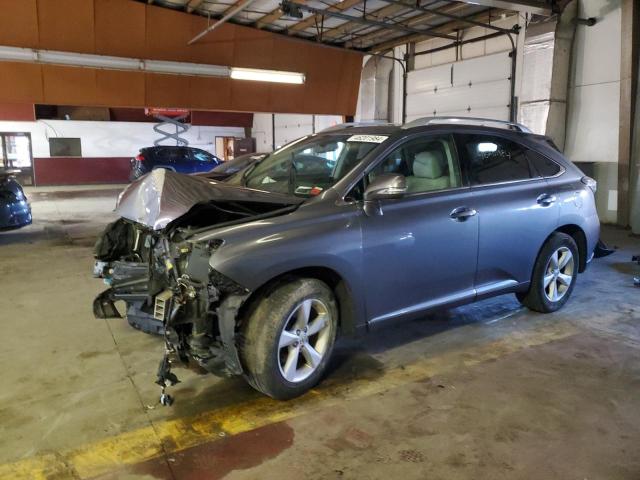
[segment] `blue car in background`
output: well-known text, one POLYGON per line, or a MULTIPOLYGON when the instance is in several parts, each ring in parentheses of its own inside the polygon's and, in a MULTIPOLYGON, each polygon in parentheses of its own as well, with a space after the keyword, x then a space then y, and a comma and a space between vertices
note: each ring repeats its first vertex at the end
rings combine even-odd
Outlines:
POLYGON ((21 186, 14 176, 20 172, 20 170, 0 168, 0 230, 16 229, 28 225, 32 223, 32 218, 31 209, 23 190, 21 186))
POLYGON ((214 168, 223 163, 218 157, 204 150, 192 147, 172 146, 155 146, 141 149, 139 154, 131 160, 131 165, 130 180, 134 180, 156 168, 162 168, 185 174, 194 174, 211 172, 214 168))

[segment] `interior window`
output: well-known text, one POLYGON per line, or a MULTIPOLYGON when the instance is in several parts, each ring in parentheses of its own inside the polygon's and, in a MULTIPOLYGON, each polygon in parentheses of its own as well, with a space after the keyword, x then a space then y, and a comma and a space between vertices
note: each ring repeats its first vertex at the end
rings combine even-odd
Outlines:
POLYGON ((555 176, 561 171, 561 167, 553 161, 542 155, 532 150, 527 150, 527 157, 533 166, 538 175, 546 178, 555 176))
POLYGON ((406 177, 408 193, 418 193, 442 190, 461 186, 459 165, 453 144, 450 136, 430 136, 411 140, 399 147, 379 163, 368 175, 369 182, 380 174, 389 173, 401 174, 406 177))
POLYGON ((462 135, 462 143, 470 164, 470 177, 472 185, 491 184, 528 179, 533 177, 527 157, 525 148, 517 143, 498 137, 486 135, 462 135))

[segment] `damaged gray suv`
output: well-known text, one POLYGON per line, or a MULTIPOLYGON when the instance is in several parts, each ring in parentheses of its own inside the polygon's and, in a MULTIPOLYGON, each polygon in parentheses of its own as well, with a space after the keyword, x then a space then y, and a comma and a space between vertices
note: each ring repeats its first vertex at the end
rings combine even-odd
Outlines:
POLYGON ((338 335, 349 334, 401 318, 416 317, 436 308, 451 307, 506 293, 514 293, 523 304, 538 312, 553 312, 567 303, 578 277, 590 261, 599 236, 599 222, 594 203, 595 182, 564 157, 547 137, 534 135, 521 125, 482 119, 429 118, 401 126, 340 126, 296 140, 222 182, 157 169, 130 185, 121 196, 116 210, 122 218, 108 227, 96 246, 96 271, 111 287, 94 299, 94 313, 97 318, 120 317, 115 301, 125 301, 128 315, 147 316, 163 323, 167 351, 157 376, 161 387, 177 381, 170 368, 176 360, 193 361, 214 374, 243 375, 254 388, 278 400, 296 397, 315 385, 325 372, 338 335))

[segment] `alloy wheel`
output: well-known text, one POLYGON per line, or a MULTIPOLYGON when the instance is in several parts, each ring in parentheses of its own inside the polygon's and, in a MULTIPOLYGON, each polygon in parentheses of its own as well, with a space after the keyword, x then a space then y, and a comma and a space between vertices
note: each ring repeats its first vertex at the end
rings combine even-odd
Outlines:
POLYGON ((295 307, 285 323, 279 339, 278 352, 279 365, 281 374, 288 382, 295 383, 303 381, 316 371, 329 348, 333 325, 330 311, 324 303, 318 299, 310 298, 302 301, 295 307))
POLYGON ((574 278, 575 272, 575 266, 574 257, 570 249, 563 246, 554 251, 549 259, 545 270, 543 282, 545 295, 548 300, 552 302, 557 302, 563 298, 569 289, 574 278))

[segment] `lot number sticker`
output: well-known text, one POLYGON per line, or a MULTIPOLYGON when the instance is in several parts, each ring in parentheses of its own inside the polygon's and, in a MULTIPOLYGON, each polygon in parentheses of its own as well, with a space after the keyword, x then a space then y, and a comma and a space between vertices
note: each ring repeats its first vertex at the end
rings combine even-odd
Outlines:
POLYGON ((353 135, 346 140, 349 142, 358 142, 377 143, 381 143, 385 141, 389 136, 371 135, 353 135))

